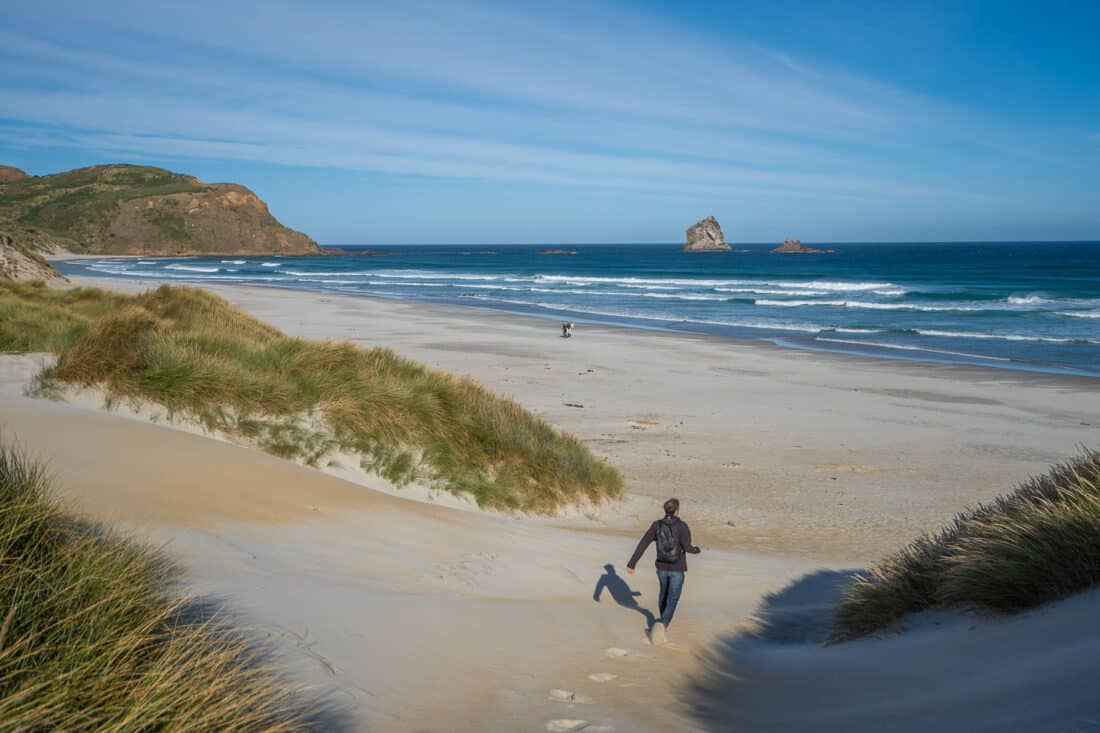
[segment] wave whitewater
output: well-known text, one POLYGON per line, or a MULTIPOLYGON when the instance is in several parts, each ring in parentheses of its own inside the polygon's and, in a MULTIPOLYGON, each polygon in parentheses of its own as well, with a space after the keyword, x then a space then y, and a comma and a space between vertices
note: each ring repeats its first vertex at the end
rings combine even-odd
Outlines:
POLYGON ((1021 245, 1004 258, 1004 244, 983 253, 971 247, 898 245, 887 248, 852 248, 829 258, 794 259, 768 256, 767 249, 750 247, 732 257, 681 257, 673 247, 578 247, 576 256, 553 259, 539 256, 535 247, 504 247, 474 252, 468 247, 391 247, 386 258, 328 257, 147 258, 86 260, 69 265, 92 274, 183 281, 276 286, 443 303, 462 303, 556 318, 640 327, 695 331, 831 350, 879 350, 945 360, 1100 374, 1100 246, 1086 252, 1078 246, 1021 245))

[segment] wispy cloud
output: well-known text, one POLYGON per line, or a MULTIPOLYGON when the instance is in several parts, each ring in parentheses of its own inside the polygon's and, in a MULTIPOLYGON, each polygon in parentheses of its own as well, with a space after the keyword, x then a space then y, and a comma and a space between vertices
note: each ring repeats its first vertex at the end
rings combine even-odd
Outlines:
POLYGON ((106 7, 69 0, 44 0, 0 8, 0 61, 8 72, 0 83, 0 136, 13 145, 68 147, 146 156, 232 159, 435 177, 468 178, 667 194, 771 192, 875 198, 977 195, 960 169, 987 175, 981 156, 1035 156, 1028 132, 997 126, 964 109, 877 80, 747 40, 716 38, 627 9, 569 3, 532 5, 426 1, 343 3, 117 0, 106 7))

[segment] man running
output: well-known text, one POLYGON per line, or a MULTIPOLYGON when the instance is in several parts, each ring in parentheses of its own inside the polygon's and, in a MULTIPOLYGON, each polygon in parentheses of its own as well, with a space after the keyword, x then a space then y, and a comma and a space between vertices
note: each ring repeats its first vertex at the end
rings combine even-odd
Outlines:
POLYGON ((660 619, 652 626, 651 639, 654 644, 663 644, 666 640, 666 630, 672 620, 682 589, 687 568, 686 553, 698 554, 701 548, 691 545, 691 536, 689 526, 678 517, 679 500, 671 497, 663 506, 665 514, 664 518, 653 522, 640 541, 627 566, 627 572, 633 574, 638 561, 651 543, 656 542, 657 546, 656 568, 660 587, 659 596, 660 619))

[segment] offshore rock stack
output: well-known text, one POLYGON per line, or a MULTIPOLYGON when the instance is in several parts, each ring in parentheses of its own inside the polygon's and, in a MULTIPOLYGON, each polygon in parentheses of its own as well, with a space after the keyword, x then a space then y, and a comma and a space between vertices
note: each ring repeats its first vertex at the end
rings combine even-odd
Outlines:
POLYGON ((732 248, 727 244, 718 221, 712 215, 701 220, 686 230, 686 243, 681 251, 688 252, 729 252, 732 248))

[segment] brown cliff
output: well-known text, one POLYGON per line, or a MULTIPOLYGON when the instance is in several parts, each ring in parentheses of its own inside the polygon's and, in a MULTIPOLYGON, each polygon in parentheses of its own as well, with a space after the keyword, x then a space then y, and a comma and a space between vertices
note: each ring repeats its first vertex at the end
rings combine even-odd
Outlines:
POLYGON ((272 216, 266 204, 250 190, 234 183, 206 184, 196 178, 153 167, 108 164, 61 173, 0 182, 0 224, 13 233, 47 239, 74 252, 101 254, 162 255, 252 254, 295 255, 319 253, 318 245, 308 236, 285 227, 272 216))

